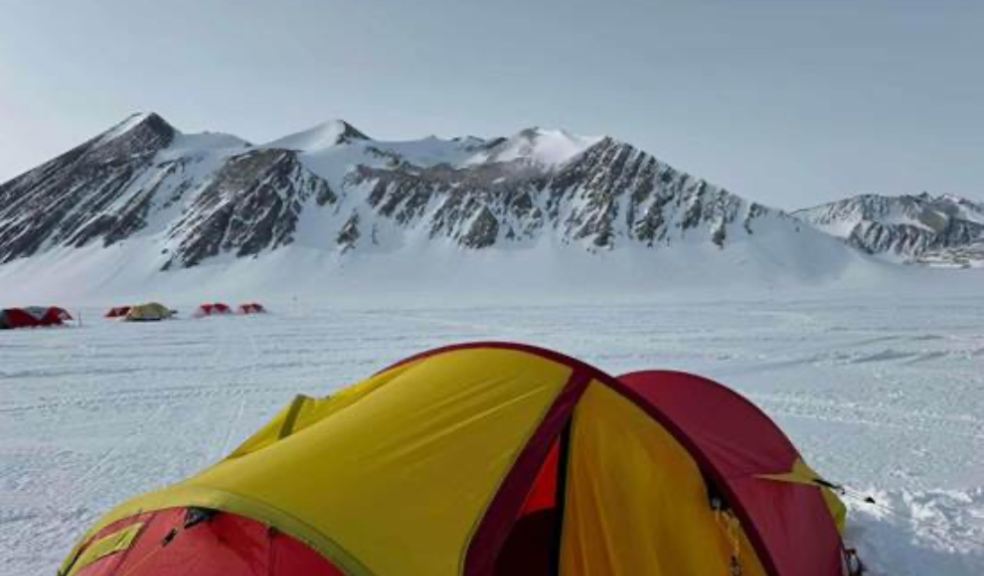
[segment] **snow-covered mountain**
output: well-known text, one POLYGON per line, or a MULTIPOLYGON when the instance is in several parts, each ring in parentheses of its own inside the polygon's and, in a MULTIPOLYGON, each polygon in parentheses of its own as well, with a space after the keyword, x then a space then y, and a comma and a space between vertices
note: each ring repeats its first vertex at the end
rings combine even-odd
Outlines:
POLYGON ((724 250, 733 240, 752 236, 760 225, 778 226, 789 234, 801 234, 798 223, 781 212, 746 200, 677 170, 629 144, 607 137, 585 138, 558 131, 529 128, 510 137, 486 140, 475 137, 394 142, 374 141, 344 121, 334 121, 258 146, 226 134, 183 134, 154 113, 135 115, 97 137, 0 186, 0 262, 9 262, 64 247, 113 246, 135 238, 150 239, 159 249, 155 256, 159 269, 191 267, 219 256, 253 256, 295 244, 352 256, 361 252, 393 252, 414 245, 450 245, 467 250, 523 248, 546 240, 599 254, 633 244, 659 251, 680 243, 710 244, 724 250))
POLYGON ((924 263, 947 266, 971 266, 984 264, 984 204, 951 195, 932 196, 925 192, 919 195, 888 196, 865 194, 795 212, 795 216, 828 233, 845 240, 850 244, 866 252, 897 261, 924 263))

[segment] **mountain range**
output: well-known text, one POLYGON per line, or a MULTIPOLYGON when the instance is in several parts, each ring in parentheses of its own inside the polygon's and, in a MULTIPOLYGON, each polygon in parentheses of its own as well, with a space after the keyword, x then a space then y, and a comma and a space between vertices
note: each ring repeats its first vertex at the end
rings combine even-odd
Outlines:
POLYGON ((426 138, 412 141, 378 141, 340 119, 260 145, 223 133, 184 134, 154 112, 136 115, 42 165, 0 185, 0 267, 45 255, 141 247, 132 257, 160 272, 247 258, 261 258, 293 247, 330 255, 336 267, 364 255, 402 255, 454 251, 459 257, 491 251, 510 254, 544 249, 593 255, 661 253, 740 254, 733 261, 758 260, 778 269, 812 273, 827 262, 853 258, 840 252, 855 251, 892 261, 970 267, 984 261, 984 205, 952 196, 861 196, 790 213, 756 203, 676 169, 635 146, 610 137, 582 137, 559 130, 528 128, 507 137, 426 138))

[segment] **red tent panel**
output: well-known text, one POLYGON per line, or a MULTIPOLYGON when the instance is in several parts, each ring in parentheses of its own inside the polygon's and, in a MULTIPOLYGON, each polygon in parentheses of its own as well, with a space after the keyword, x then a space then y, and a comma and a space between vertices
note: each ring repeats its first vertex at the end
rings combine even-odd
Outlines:
POLYGON ((685 373, 666 371, 651 371, 623 375, 618 379, 649 413, 671 431, 689 450, 706 474, 719 483, 718 487, 741 520, 766 569, 772 574, 795 574, 799 576, 840 576, 842 572, 842 542, 834 521, 817 487, 757 478, 763 474, 782 474, 790 471, 800 455, 787 437, 764 413, 737 393, 708 379, 685 373))
POLYGON ((17 308, 12 308, 3 310, 3 325, 7 328, 16 328, 33 327, 39 325, 39 320, 23 309, 17 308))
POLYGON ((314 576, 345 576, 330 561, 300 542, 260 523, 235 514, 215 513, 209 518, 190 524, 187 508, 177 508, 124 519, 105 528, 95 538, 100 538, 117 532, 137 522, 144 523, 136 539, 128 548, 98 559, 77 572, 77 576, 105 576, 125 574, 129 576, 225 576, 239 574, 260 574, 267 576, 309 575, 314 576))
POLYGON ((71 320, 72 318, 68 312, 62 308, 56 307, 30 307, 26 308, 11 308, 2 310, 2 325, 6 328, 20 328, 42 326, 62 325, 65 320, 71 320))
POLYGON ((220 314, 228 314, 232 312, 229 306, 223 303, 206 303, 201 305, 200 305, 195 315, 199 317, 220 314))
POLYGON ((61 325, 64 321, 71 320, 72 316, 67 311, 62 308, 56 307, 49 307, 40 320, 40 325, 44 326, 55 325, 61 325))
POLYGON ((129 313, 131 306, 121 306, 119 307, 113 307, 107 312, 106 317, 112 318, 125 316, 129 313))

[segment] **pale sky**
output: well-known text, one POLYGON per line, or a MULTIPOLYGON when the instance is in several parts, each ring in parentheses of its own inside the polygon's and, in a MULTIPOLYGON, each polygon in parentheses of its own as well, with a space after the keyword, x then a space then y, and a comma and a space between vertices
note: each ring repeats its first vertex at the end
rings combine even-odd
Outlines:
POLYGON ((586 135, 608 134, 642 147, 659 158, 753 200, 789 209, 863 192, 957 194, 984 200, 984 2, 821 0, 619 1, 471 0, 179 0, 0 0, 0 181, 4 181, 72 147, 137 111, 156 111, 182 131, 223 130, 259 143, 331 118, 344 118, 372 137, 407 140, 428 135, 507 135, 529 126, 558 127, 586 135))

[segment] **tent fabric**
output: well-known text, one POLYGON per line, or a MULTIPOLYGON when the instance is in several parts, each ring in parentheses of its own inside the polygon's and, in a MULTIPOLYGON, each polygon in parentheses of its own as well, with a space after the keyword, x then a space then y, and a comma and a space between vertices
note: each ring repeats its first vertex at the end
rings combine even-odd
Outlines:
POLYGON ((67 321, 74 319, 69 312, 62 308, 58 307, 48 307, 42 316, 42 320, 41 321, 42 325, 60 325, 67 321))
POLYGON ((113 318, 124 317, 130 312, 131 306, 120 306, 111 308, 104 316, 108 318, 113 318))
POLYGON ((266 311, 265 307, 261 304, 255 302, 246 303, 240 304, 237 310, 238 314, 250 314, 265 313, 266 311))
POLYGON ((755 528, 751 536, 758 541, 758 548, 770 550, 770 554, 764 560, 771 563, 771 574, 838 574, 842 565, 841 539, 837 529, 837 521, 827 505, 827 500, 836 497, 826 488, 815 485, 771 481, 761 476, 791 472, 801 458, 792 443, 768 417, 743 397, 710 380, 690 374, 667 371, 649 371, 620 376, 619 381, 650 408, 649 412, 689 444, 691 453, 698 455, 703 465, 714 473, 720 490, 724 491, 730 504, 740 509, 745 523, 755 528), (807 540, 815 545, 802 546, 807 540))
MULTIPOLYGON (((521 576, 534 576, 556 573, 557 554, 560 531, 559 503, 561 499, 559 492, 562 486, 560 475, 562 460, 561 442, 558 437, 551 447, 523 503, 522 507, 501 543, 491 572, 495 574, 521 576)), ((482 573, 477 563, 465 561, 474 573, 482 573)), ((470 550, 479 549, 476 535, 470 550)), ((483 566, 486 574, 489 570, 487 566, 483 566)))
POLYGON ((125 316, 126 321, 158 321, 170 318, 174 314, 171 310, 162 304, 154 302, 132 306, 125 316))
MULTIPOLYGON (((681 393, 696 396, 693 402, 666 400, 659 389, 683 387, 675 373, 648 373, 617 380, 578 360, 536 347, 504 343, 478 343, 445 348, 415 356, 324 399, 299 396, 222 461, 185 481, 124 503, 95 524, 67 559, 60 574, 68 574, 98 538, 154 514, 174 514, 196 508, 219 511, 211 522, 266 525, 346 574, 725 574, 738 561, 746 576, 843 576, 841 567, 827 560, 841 557, 843 546, 820 487, 763 476, 791 472, 799 456, 778 429, 750 404, 720 385, 701 380, 681 393), (718 435, 747 424, 750 428, 715 446, 718 435), (728 504, 723 510, 711 506, 717 491, 728 504), (702 405, 702 418, 690 413, 702 405), (780 534, 787 527, 797 539, 780 534), (810 528, 818 538, 802 536, 810 528)), ((145 545, 142 535, 125 555, 135 562, 147 554, 171 559, 172 571, 127 570, 126 574, 178 574, 186 556, 145 545)), ((195 566, 224 562, 215 542, 195 547, 195 566)), ((252 572, 229 565, 227 574, 263 573, 257 563, 252 572)), ((177 529, 175 543, 200 527, 177 529)), ((239 545, 231 532, 222 545, 239 545)))
POLYGON ((66 321, 71 320, 72 317, 65 309, 58 307, 31 306, 22 308, 9 308, 0 310, 0 329, 7 329, 61 325, 66 321))
POLYGON ((830 488, 830 484, 804 462, 801 457, 796 459, 790 472, 778 474, 767 474, 759 475, 758 478, 795 483, 815 487, 819 484, 824 487, 822 494, 825 503, 835 522, 838 532, 843 534, 846 522, 846 508, 844 504, 830 488))
MULTIPOLYGON (((120 529, 108 531, 105 535, 99 534, 80 556, 73 567, 72 573, 76 573, 95 564, 108 557, 121 554, 129 550, 144 527, 144 522, 133 522, 120 529)), ((121 558, 107 560, 108 563, 121 558)), ((90 568, 89 572, 94 572, 95 568, 90 568)))
POLYGON ((591 385, 578 405, 574 417, 569 483, 562 547, 561 573, 582 575, 643 574, 654 576, 677 576, 684 565, 689 574, 730 574, 733 555, 739 562, 742 576, 761 576, 764 572, 754 552, 746 545, 735 552, 708 502, 708 492, 695 461, 670 433, 624 396, 604 385, 591 385))
POLYGON ((201 304, 196 310, 194 314, 195 317, 203 317, 207 316, 229 314, 233 312, 227 304, 216 302, 218 303, 209 303, 201 304))
POLYGON ((67 576, 107 576, 113 574, 125 574, 131 576, 223 576, 238 574, 273 576, 344 576, 342 572, 329 561, 304 544, 259 522, 238 515, 219 513, 196 522, 189 520, 193 513, 183 509, 169 509, 135 516, 107 527, 72 567, 67 576), (99 543, 106 543, 98 552, 85 557, 99 543))
MULTIPOLYGON (((173 488, 138 499, 110 514, 111 521, 145 510, 189 504, 234 511, 276 526, 311 544, 349 574, 457 574, 471 532, 514 459, 572 373, 569 367, 517 351, 501 349, 473 349, 434 357, 390 370, 312 408, 311 415, 289 426, 268 426, 270 438, 252 438, 228 459, 173 488), (497 367, 494 375, 482 369, 485 365, 497 367)), ((282 416, 288 423, 289 409, 282 416)))

